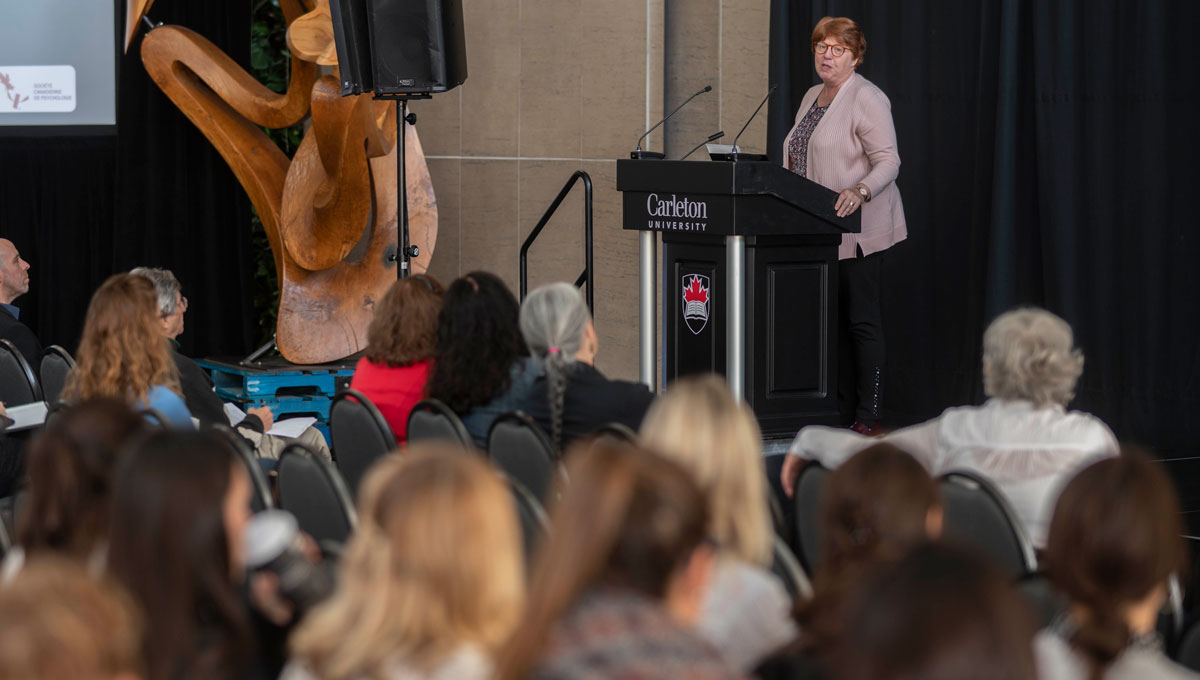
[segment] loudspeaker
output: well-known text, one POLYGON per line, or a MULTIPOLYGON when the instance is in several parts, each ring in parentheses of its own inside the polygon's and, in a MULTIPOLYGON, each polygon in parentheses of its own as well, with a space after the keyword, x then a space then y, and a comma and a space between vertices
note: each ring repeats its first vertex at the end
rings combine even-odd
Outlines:
POLYGON ((467 68, 461 0, 366 0, 372 62, 373 88, 376 94, 416 94, 445 92, 463 83, 467 76, 467 68))
POLYGON ((370 35, 365 0, 330 0, 330 11, 334 32, 341 82, 341 92, 343 96, 374 90, 371 68, 370 35))

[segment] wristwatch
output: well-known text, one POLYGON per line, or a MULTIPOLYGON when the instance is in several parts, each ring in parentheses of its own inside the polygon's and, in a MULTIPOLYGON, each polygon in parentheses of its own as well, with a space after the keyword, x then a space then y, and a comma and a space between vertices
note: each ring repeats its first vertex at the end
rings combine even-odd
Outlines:
POLYGON ((861 196, 863 198, 864 202, 869 200, 869 192, 864 186, 860 184, 856 188, 858 192, 861 196))

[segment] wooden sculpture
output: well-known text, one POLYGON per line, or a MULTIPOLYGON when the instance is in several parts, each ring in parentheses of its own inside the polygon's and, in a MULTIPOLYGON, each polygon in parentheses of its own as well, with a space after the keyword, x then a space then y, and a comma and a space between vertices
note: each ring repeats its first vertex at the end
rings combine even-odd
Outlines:
MULTIPOLYGON (((370 95, 341 97, 327 0, 279 0, 288 25, 291 71, 287 92, 279 95, 261 84, 205 38, 181 26, 161 26, 145 34, 141 48, 142 61, 155 83, 213 144, 236 175, 257 210, 272 248, 280 289, 275 343, 286 360, 303 365, 337 360, 362 349, 375 303, 397 277, 395 255, 397 230, 395 108, 391 103, 371 100, 370 95), (261 129, 288 127, 308 116, 312 120, 294 157, 289 160, 261 129), (334 74, 318 77, 318 65, 334 66, 334 74)), ((405 125, 406 173, 411 241, 421 252, 411 263, 414 274, 426 271, 436 241, 437 210, 426 162, 414 127, 405 125)), ((127 47, 152 0, 128 0, 127 47)))

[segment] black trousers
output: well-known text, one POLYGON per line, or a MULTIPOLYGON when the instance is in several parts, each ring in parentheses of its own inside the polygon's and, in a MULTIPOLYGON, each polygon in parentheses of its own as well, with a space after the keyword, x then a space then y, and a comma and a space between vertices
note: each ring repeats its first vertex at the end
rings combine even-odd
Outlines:
MULTIPOLYGON (((848 346, 852 359, 853 374, 839 380, 841 390, 852 385, 853 393, 855 420, 871 426, 882 419, 882 404, 886 353, 881 310, 881 263, 884 250, 864 257, 860 248, 855 258, 839 261, 839 308, 842 329, 848 342, 840 343, 844 349, 848 346)), ((839 362, 843 367, 848 362, 839 362)))

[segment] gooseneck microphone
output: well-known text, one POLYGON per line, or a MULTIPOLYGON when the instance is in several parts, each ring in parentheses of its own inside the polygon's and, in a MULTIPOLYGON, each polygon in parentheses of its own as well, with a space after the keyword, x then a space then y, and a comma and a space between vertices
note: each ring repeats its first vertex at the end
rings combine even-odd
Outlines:
POLYGON ((665 154, 656 152, 643 151, 641 145, 642 141, 652 132, 672 117, 680 110, 699 95, 712 91, 711 85, 707 85, 692 95, 665 117, 644 133, 638 140, 636 150, 631 153, 631 158, 637 159, 642 158, 648 158, 661 159, 665 158, 665 154))
POLYGON ((711 143, 721 138, 725 135, 724 131, 718 131, 710 136, 704 141, 697 145, 679 160, 685 160, 696 151, 707 144, 711 143))
POLYGON ((752 114, 738 134, 735 138, 732 147, 732 153, 735 154, 739 153, 738 140, 741 135, 756 116, 768 100, 771 95, 777 89, 777 84, 771 86, 766 95, 762 101, 752 114))

